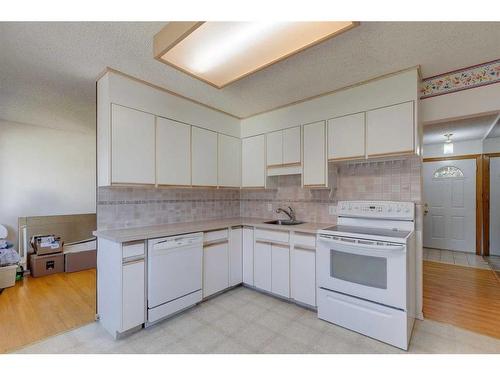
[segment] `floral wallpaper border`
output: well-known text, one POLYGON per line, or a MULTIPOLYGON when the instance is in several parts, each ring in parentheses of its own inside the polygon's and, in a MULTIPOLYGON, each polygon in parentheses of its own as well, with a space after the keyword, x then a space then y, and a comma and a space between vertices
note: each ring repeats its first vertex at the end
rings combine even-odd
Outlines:
POLYGON ((423 99, 446 94, 469 89, 496 83, 500 83, 500 59, 450 72, 427 78, 422 81, 421 90, 421 99, 423 99))

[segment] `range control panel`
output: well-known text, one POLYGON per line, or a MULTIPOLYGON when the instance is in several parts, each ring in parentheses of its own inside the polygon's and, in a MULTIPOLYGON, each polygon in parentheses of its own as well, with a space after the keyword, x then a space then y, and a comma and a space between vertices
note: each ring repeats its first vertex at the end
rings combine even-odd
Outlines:
POLYGON ((411 202, 381 201, 338 201, 337 211, 338 217, 351 217, 372 218, 396 220, 414 220, 415 214, 415 204, 411 202))

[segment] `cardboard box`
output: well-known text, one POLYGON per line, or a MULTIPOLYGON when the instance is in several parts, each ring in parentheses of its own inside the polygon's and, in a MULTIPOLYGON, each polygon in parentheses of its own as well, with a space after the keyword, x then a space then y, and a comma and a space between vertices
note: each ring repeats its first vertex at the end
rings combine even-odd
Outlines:
POLYGON ((44 255, 32 254, 30 256, 30 268, 31 276, 36 277, 45 276, 58 273, 64 272, 64 256, 61 252, 57 254, 44 255))
POLYGON ((96 268, 97 254, 97 250, 89 250, 85 251, 81 251, 72 253, 65 254, 65 272, 76 272, 88 269, 96 268))
POLYGON ((43 255, 59 253, 63 252, 63 246, 64 242, 60 240, 62 238, 52 235, 46 235, 42 236, 34 236, 31 241, 32 246, 36 254, 43 255), (43 241, 47 239, 52 239, 52 241, 47 241, 49 242, 43 241))
POLYGON ((0 267, 0 289, 5 289, 3 288, 11 287, 15 285, 16 277, 17 265, 9 265, 11 266, 6 266, 0 267))

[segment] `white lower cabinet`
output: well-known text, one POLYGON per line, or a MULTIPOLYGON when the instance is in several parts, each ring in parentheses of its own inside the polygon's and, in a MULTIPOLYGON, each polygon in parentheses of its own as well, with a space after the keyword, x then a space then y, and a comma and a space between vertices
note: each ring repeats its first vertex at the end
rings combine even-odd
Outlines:
POLYGON ((243 280, 242 273, 243 269, 242 264, 243 260, 242 247, 242 228, 232 228, 230 232, 229 247, 229 285, 234 286, 240 284, 243 280))
POLYGON ((207 297, 229 287, 229 256, 228 252, 229 250, 228 241, 206 245, 204 246, 203 263, 203 297, 207 297))
POLYGON ((140 325, 145 322, 145 263, 143 259, 133 262, 123 264, 122 277, 122 327, 122 332, 140 325))
POLYGON ((254 283, 255 287, 270 292, 272 291, 272 247, 270 243, 266 242, 256 241, 254 251, 254 283))
POLYGON ((296 247, 292 250, 291 261, 291 297, 298 302, 312 306, 316 306, 316 267, 315 250, 296 247))
POLYGON ((289 255, 290 253, 288 245, 284 245, 272 244, 271 247, 272 256, 271 267, 271 292, 280 296, 288 298, 290 297, 290 266, 289 255))
POLYGON ((254 228, 248 227, 244 227, 242 231, 242 237, 243 235, 242 244, 242 261, 243 283, 252 286, 254 285, 254 228))

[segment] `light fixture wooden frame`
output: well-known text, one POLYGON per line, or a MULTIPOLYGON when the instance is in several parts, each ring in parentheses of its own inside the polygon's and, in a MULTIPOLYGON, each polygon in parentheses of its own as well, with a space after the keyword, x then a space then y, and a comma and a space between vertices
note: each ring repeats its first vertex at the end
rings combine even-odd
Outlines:
POLYGON ((350 25, 329 34, 306 45, 269 62, 252 70, 240 75, 233 79, 221 85, 218 85, 184 68, 163 59, 164 55, 206 22, 202 21, 184 21, 182 22, 170 22, 165 26, 154 36, 153 45, 153 54, 155 59, 184 73, 192 77, 202 81, 216 88, 221 89, 237 81, 277 63, 291 56, 303 51, 320 43, 343 33, 359 25, 359 22, 352 21, 350 25))

